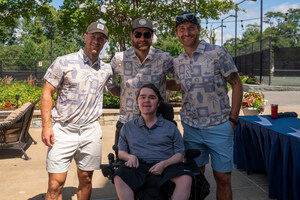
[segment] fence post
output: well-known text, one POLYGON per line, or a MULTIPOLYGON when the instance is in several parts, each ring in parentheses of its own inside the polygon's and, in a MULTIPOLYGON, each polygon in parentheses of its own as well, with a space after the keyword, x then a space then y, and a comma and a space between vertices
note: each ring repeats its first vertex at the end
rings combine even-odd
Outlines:
POLYGON ((254 69, 254 42, 250 43, 252 44, 251 47, 252 48, 251 51, 251 61, 252 59, 251 64, 251 73, 254 74, 253 71, 254 73, 253 69, 254 71, 253 67, 254 69))
POLYGON ((37 59, 35 57, 35 78, 37 81, 38 76, 37 78, 37 68, 38 62, 37 64, 37 59))
POLYGON ((3 63, 3 59, 0 59, 0 77, 3 78, 2 69, 3 63))
MULTIPOLYGON (((271 40, 272 42, 272 36, 270 36, 268 37, 269 41, 269 45, 270 57, 271 61, 270 59, 270 64, 271 66, 269 68, 269 85, 271 85, 271 81, 272 73, 271 75, 272 63, 272 45, 271 40)), ((274 54, 273 55, 274 57, 274 54)))

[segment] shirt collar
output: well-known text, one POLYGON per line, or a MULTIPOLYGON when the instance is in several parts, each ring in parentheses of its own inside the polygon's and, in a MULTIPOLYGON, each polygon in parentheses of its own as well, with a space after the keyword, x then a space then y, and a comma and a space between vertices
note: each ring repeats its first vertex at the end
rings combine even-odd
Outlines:
POLYGON ((89 57, 85 54, 83 49, 80 49, 80 54, 79 54, 82 59, 83 59, 84 63, 85 64, 89 65, 91 67, 96 70, 99 70, 101 65, 100 66, 101 60, 98 56, 98 58, 94 64, 92 64, 92 62, 89 57))
MULTIPOLYGON (((164 119, 160 113, 159 113, 157 117, 157 121, 156 122, 152 127, 158 127, 158 126, 162 127, 164 123, 164 119)), ((139 116, 138 121, 138 126, 140 127, 144 126, 146 127, 145 121, 144 120, 142 116, 139 116)))
MULTIPOLYGON (((205 40, 201 40, 197 48, 193 53, 194 55, 194 53, 203 54, 205 50, 207 42, 206 44, 205 40)), ((188 57, 188 55, 184 50, 184 56, 187 57, 188 57)))

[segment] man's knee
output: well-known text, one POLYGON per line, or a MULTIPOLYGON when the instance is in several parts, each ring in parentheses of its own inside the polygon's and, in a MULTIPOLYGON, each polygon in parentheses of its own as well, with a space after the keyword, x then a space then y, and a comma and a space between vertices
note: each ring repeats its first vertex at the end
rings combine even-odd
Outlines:
POLYGON ((217 183, 218 184, 224 185, 232 183, 231 182, 231 172, 224 173, 213 171, 214 172, 214 176, 217 183))
POLYGON ((115 186, 116 187, 121 187, 128 186, 129 187, 123 180, 120 176, 114 176, 114 180, 113 178, 115 186))
POLYGON ((64 181, 60 181, 53 179, 49 179, 48 186, 47 195, 46 193, 46 198, 47 200, 50 199, 57 199, 61 193, 62 191, 62 189, 64 185, 64 181))
POLYGON ((183 187, 190 188, 192 184, 192 177, 188 175, 183 175, 176 177, 170 180, 172 181, 177 185, 175 186, 179 185, 183 187))
POLYGON ((79 184, 88 185, 92 183, 92 181, 93 171, 83 171, 78 168, 78 172, 77 170, 78 176, 79 184))

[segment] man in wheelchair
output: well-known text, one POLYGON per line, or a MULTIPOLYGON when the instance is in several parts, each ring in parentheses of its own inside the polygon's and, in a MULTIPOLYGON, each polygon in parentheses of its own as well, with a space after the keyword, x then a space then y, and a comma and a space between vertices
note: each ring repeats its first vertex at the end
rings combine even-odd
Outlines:
POLYGON ((141 113, 140 117, 125 123, 120 133, 118 148, 118 155, 119 159, 124 161, 124 164, 119 167, 116 171, 113 178, 119 200, 125 200, 134 199, 136 193, 138 193, 144 185, 148 176, 152 174, 157 177, 154 184, 161 188, 170 180, 175 184, 175 188, 173 192, 172 199, 178 199, 182 200, 189 199, 192 183, 192 172, 186 169, 183 163, 184 155, 184 144, 180 133, 175 124, 163 118, 161 114, 157 114, 158 107, 163 100, 157 88, 152 84, 146 84, 141 87, 138 93, 137 98, 138 106, 141 113))

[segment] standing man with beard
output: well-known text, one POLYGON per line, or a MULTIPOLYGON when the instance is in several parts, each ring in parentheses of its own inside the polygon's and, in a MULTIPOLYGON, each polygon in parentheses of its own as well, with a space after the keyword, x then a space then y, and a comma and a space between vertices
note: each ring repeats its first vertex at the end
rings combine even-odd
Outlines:
POLYGON ((108 30, 106 26, 99 22, 93 22, 88 27, 84 35, 85 43, 84 49, 80 49, 78 52, 59 57, 54 61, 48 69, 44 77, 45 81, 46 80, 41 99, 42 129, 42 141, 48 147, 47 161, 46 166, 49 178, 47 193, 45 199, 62 199, 62 191, 72 159, 76 161, 79 185, 77 191, 77 196, 78 200, 86 200, 90 199, 92 190, 92 181, 93 171, 100 168, 101 158, 102 131, 98 120, 102 114, 103 94, 104 85, 111 79, 112 73, 111 68, 100 60, 99 54, 108 38, 108 30), (53 96, 57 90, 57 100, 55 106, 52 111, 52 117, 55 123, 52 128, 50 120, 53 96))
POLYGON ((139 117, 140 113, 135 98, 141 86, 147 83, 152 83, 158 88, 164 99, 166 99, 166 75, 173 78, 173 59, 170 54, 154 48, 151 46, 153 37, 153 26, 151 21, 146 18, 138 18, 133 21, 132 26, 131 38, 133 47, 123 52, 116 53, 111 62, 113 73, 115 79, 120 76, 121 80, 121 84, 119 87, 116 83, 108 88, 113 95, 120 97, 120 117, 117 123, 116 138, 116 145, 118 139, 119 133, 124 123, 135 118, 139 117))
POLYGON ((180 113, 182 123, 184 131, 183 137, 186 149, 200 149, 201 155, 195 159, 202 172, 204 172, 206 163, 208 164, 210 154, 214 177, 217 184, 217 199, 228 200, 232 199, 231 178, 231 172, 233 169, 233 139, 235 126, 238 122, 239 111, 241 106, 243 91, 242 84, 231 56, 225 48, 207 43, 199 38, 201 28, 195 15, 189 12, 185 12, 176 17, 176 26, 175 33, 179 40, 184 45, 184 52, 174 60, 174 66, 176 81, 181 85, 182 95, 182 107, 180 113), (230 106, 228 95, 227 82, 232 86, 232 105, 230 106))

